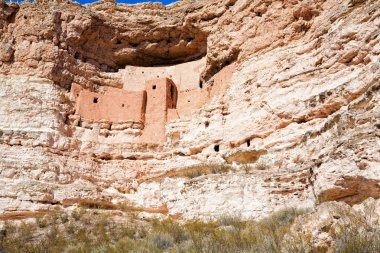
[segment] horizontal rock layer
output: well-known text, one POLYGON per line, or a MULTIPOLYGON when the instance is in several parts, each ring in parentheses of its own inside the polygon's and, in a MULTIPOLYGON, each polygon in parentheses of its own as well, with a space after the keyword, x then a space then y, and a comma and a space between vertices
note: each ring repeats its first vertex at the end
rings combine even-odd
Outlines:
POLYGON ((165 206, 163 214, 185 218, 219 216, 227 213, 240 214, 244 217, 259 217, 286 206, 312 206, 333 200, 343 201, 351 205, 360 203, 368 197, 379 198, 380 134, 380 60, 380 3, 374 0, 360 1, 255 1, 242 0, 214 1, 183 1, 165 7, 159 4, 126 5, 103 2, 85 6, 63 1, 2 4, 0 14, 1 41, 0 58, 0 180, 0 213, 44 209, 58 204, 67 205, 89 200, 123 203, 152 210, 165 206), (226 89, 212 97, 199 109, 192 111, 190 116, 173 120, 166 125, 167 140, 164 144, 138 143, 134 141, 142 129, 121 127, 104 131, 101 125, 74 125, 70 123, 75 110, 75 101, 68 91, 73 83, 95 91, 107 86, 122 88, 123 84, 122 71, 127 65, 142 66, 170 65, 199 59, 204 56, 207 62, 201 76, 205 87, 212 87, 214 75, 227 66, 233 66, 234 71, 226 89), (207 175, 191 178, 166 176, 196 164, 227 162, 233 167, 227 173, 207 175))

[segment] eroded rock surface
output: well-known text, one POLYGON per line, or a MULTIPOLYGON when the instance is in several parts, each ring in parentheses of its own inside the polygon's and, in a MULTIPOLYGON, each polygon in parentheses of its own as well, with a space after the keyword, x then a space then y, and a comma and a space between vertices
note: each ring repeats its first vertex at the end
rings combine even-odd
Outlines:
POLYGON ((307 252, 335 252, 343 250, 347 245, 351 245, 351 250, 357 248, 361 251, 375 252, 378 245, 379 217, 379 205, 380 201, 369 198, 361 204, 352 207, 345 203, 341 202, 326 202, 322 204, 313 212, 297 218, 292 226, 290 231, 285 237, 283 243, 288 243, 287 249, 284 249, 283 252, 296 252, 300 251, 307 252))
MULTIPOLYGON (((370 197, 380 198, 380 91, 380 2, 375 0, 359 1, 312 0, 308 1, 186 0, 167 6, 149 3, 136 5, 115 4, 110 0, 84 6, 66 1, 55 0, 32 3, 2 3, 0 11, 0 186, 0 212, 37 210, 59 205, 67 206, 86 200, 128 204, 143 209, 183 218, 218 216, 228 213, 240 214, 244 217, 259 217, 286 206, 311 207, 333 199, 354 205, 370 197), (93 94, 103 94, 109 89, 122 89, 132 92, 147 92, 147 100, 155 86, 152 73, 158 77, 172 79, 178 90, 178 101, 161 110, 158 127, 130 121, 111 122, 94 117, 88 122, 79 111, 75 87, 93 94), (234 169, 227 173, 200 176, 195 178, 177 177, 154 180, 168 172, 203 163, 230 163, 234 169), (159 141, 154 141, 144 131, 160 133, 159 141), (245 170, 244 163, 259 169, 245 170)), ((141 118, 146 118, 152 110, 141 110, 141 118)))

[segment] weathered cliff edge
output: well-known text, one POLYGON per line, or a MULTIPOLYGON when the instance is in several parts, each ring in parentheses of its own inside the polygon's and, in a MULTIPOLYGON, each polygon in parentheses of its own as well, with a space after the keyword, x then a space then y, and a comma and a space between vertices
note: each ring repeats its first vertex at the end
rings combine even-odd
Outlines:
POLYGON ((55 205, 69 206, 81 202, 99 202, 111 206, 122 203, 142 211, 142 216, 157 213, 185 219, 196 217, 202 218, 230 213, 246 218, 259 217, 286 206, 310 207, 332 200, 342 201, 351 205, 360 203, 369 197, 380 198, 380 93, 380 2, 375 0, 350 0, 270 1, 258 0, 184 1, 165 7, 159 4, 117 5, 110 1, 85 6, 65 1, 39 1, 35 3, 8 4, 0 3, 0 186, 0 214, 47 209, 55 205), (123 88, 125 75, 132 66, 137 68, 179 64, 203 59, 205 63, 200 72, 200 87, 208 92, 204 101, 179 118, 168 118, 165 131, 166 141, 155 143, 134 140, 141 134, 139 127, 106 127, 98 122, 88 125, 75 122, 76 101, 71 92, 73 85, 96 92, 102 92, 104 87, 123 88), (204 163, 228 163, 233 167, 226 173, 205 175, 194 178, 176 177, 183 168, 204 163), (262 170, 248 170, 246 164, 262 170), (220 79, 223 86, 213 85, 220 79))

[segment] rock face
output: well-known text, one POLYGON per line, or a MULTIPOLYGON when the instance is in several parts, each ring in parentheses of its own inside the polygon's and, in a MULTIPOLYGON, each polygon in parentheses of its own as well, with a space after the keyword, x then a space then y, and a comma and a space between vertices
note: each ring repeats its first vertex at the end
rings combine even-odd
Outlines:
POLYGON ((0 213, 46 209, 56 205, 68 206, 83 201, 94 201, 127 204, 141 210, 185 219, 215 217, 228 213, 239 214, 246 218, 259 217, 286 206, 312 207, 334 199, 355 206, 369 197, 380 198, 380 33, 380 2, 375 0, 358 1, 344 0, 276 1, 252 0, 183 0, 168 6, 150 3, 135 5, 116 4, 110 0, 84 6, 67 1, 39 1, 32 3, 0 3, 0 192, 0 213), (193 178, 164 176, 190 166, 206 163, 229 163, 233 168, 228 173, 205 175, 193 178))
POLYGON ((288 249, 282 251, 284 252, 338 252, 342 251, 346 245, 351 245, 352 249, 356 246, 359 251, 377 252, 379 247, 378 243, 379 233, 379 224, 380 201, 369 198, 361 204, 350 207, 348 204, 340 202, 326 202, 322 204, 312 213, 297 218, 291 228, 290 232, 285 236, 284 243, 288 243, 288 249))

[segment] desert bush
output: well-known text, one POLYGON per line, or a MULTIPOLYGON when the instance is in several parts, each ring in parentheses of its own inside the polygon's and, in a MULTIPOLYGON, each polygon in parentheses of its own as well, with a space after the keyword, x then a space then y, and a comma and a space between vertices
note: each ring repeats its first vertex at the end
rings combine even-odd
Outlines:
POLYGON ((337 239, 337 246, 336 253, 376 253, 380 252, 380 231, 376 231, 371 233, 360 233, 351 231, 349 232, 342 232, 337 239))
POLYGON ((161 175, 156 177, 143 179, 139 180, 140 183, 145 182, 160 182, 164 180, 166 178, 177 178, 181 177, 190 178, 195 178, 199 177, 203 175, 216 174, 221 174, 229 172, 234 170, 232 166, 225 164, 210 164, 204 163, 206 164, 200 164, 186 167, 174 170, 167 171, 167 172, 161 175))
POLYGON ((85 209, 83 208, 79 208, 75 209, 73 212, 72 210, 71 216, 75 221, 79 221, 84 215, 85 213, 85 209))
POLYGON ((245 164, 241 166, 241 168, 244 172, 248 174, 249 173, 254 170, 254 167, 253 166, 248 164, 245 164))
MULTIPOLYGON (((215 221, 207 221, 193 220, 182 223, 169 219, 144 221, 132 220, 117 222, 110 216, 94 210, 86 210, 82 208, 72 212, 72 216, 67 216, 68 221, 57 223, 53 217, 63 217, 62 213, 47 214, 44 218, 44 226, 40 226, 38 222, 20 223, 7 223, 6 228, 7 233, 3 236, 1 244, 2 252, 23 252, 38 253, 42 252, 95 253, 144 252, 150 253, 169 252, 204 253, 214 252, 237 253, 260 252, 277 253, 290 248, 284 244, 284 238, 296 218, 307 211, 290 208, 282 210, 260 220, 256 221, 244 221, 236 216, 223 216, 215 221)), ((354 228, 343 230, 336 235, 337 249, 338 253, 354 252, 362 252, 366 253, 379 252, 380 246, 379 234, 375 231, 363 235, 356 233, 354 228)), ((293 252, 303 252, 303 248, 296 248, 293 252)))
POLYGON ((334 210, 333 223, 331 220, 325 221, 323 227, 314 227, 311 231, 307 224, 305 230, 303 230, 303 222, 298 222, 291 233, 286 236, 282 246, 285 252, 312 252, 321 253, 325 251, 339 253, 371 253, 380 252, 380 229, 376 226, 371 226, 367 219, 344 206, 337 206, 334 210), (326 238, 322 239, 322 244, 318 234, 320 233, 325 233, 326 238))
POLYGON ((235 228, 240 228, 244 223, 241 219, 240 217, 231 215, 225 215, 220 217, 219 217, 217 221, 220 226, 231 226, 235 228))
POLYGON ((334 240, 336 243, 336 253, 375 253, 380 252, 380 230, 377 228, 372 228, 368 227, 364 229, 367 224, 363 224, 363 221, 358 219, 351 221, 350 226, 339 226, 339 232, 334 234, 334 240))
POLYGON ((263 162, 259 162, 255 164, 243 164, 241 167, 241 168, 244 172, 248 174, 253 171, 258 170, 266 170, 270 169, 269 165, 267 163, 263 162))
POLYGON ((229 172, 232 168, 233 167, 223 164, 199 164, 201 165, 196 165, 188 167, 178 170, 168 172, 167 176, 172 177, 180 177, 195 178, 203 175, 214 174, 220 174, 229 172))
POLYGON ((157 220, 153 220, 152 223, 152 227, 154 231, 157 231, 161 233, 166 233, 172 236, 172 239, 173 237, 175 243, 179 243, 188 239, 189 237, 188 233, 185 230, 179 223, 173 220, 169 219, 166 219, 161 221, 157 220))
POLYGON ((164 233, 156 232, 150 235, 149 236, 148 241, 151 241, 155 247, 159 249, 160 250, 166 250, 172 247, 174 243, 174 238, 168 233, 164 233))
POLYGON ((262 162, 257 163, 254 167, 255 170, 266 170, 270 169, 268 164, 262 161, 262 162))

